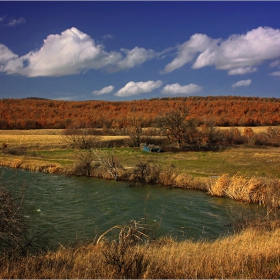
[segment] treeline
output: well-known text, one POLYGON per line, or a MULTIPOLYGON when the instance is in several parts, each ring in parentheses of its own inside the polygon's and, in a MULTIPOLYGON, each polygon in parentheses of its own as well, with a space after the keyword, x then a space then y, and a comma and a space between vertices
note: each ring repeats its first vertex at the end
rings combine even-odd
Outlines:
POLYGON ((231 96, 209 96, 207 97, 163 98, 156 98, 148 100, 142 100, 118 102, 102 101, 62 101, 32 98, 20 99, 4 99, 0 100, 0 129, 35 129, 58 128, 62 129, 70 127, 97 128, 110 129, 112 125, 117 123, 121 125, 127 115, 133 115, 137 117, 144 117, 146 126, 153 126, 156 119, 167 111, 181 109, 188 111, 188 118, 197 120, 198 124, 210 120, 218 126, 272 126, 280 124, 280 99, 276 98, 243 97, 231 96))

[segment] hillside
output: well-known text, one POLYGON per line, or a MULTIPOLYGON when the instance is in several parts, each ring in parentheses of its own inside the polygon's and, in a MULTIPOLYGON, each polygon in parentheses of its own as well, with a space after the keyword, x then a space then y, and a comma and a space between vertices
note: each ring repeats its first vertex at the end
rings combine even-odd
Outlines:
POLYGON ((102 101, 61 101, 35 98, 15 99, 4 99, 0 100, 0 129, 23 129, 58 128, 67 128, 70 124, 85 127, 90 127, 109 128, 113 121, 120 122, 129 114, 146 117, 148 127, 152 125, 157 116, 173 108, 184 108, 188 110, 190 118, 195 118, 199 121, 212 120, 219 126, 253 126, 266 125, 271 126, 280 124, 280 99, 276 98, 243 97, 231 96, 219 96, 197 97, 191 97, 181 98, 167 98, 118 102, 102 101))

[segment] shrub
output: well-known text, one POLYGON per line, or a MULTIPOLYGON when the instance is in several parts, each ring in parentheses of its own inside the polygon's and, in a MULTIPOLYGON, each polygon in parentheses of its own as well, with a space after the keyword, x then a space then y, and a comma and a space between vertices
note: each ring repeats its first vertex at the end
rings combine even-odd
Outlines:
POLYGON ((37 253, 47 249, 48 243, 48 239, 45 231, 39 230, 35 232, 30 230, 30 225, 27 221, 28 213, 24 204, 24 187, 21 185, 9 183, 9 187, 4 185, 1 180, 0 187, 0 256, 4 257, 15 258, 26 255, 30 253, 37 253))
POLYGON ((141 160, 139 163, 135 165, 132 171, 132 173, 129 179, 130 181, 130 185, 133 186, 137 186, 145 184, 155 184, 159 183, 159 177, 160 171, 159 166, 152 161, 142 162, 141 160))
POLYGON ((2 152, 6 154, 14 155, 15 156, 19 156, 26 155, 27 153, 27 148, 25 147, 7 147, 3 149, 2 148, 2 152))

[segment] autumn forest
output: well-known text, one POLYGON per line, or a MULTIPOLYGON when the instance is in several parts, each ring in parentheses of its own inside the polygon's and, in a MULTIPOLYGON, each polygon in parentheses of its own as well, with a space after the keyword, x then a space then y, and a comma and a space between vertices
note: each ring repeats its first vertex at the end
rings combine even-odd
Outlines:
POLYGON ((0 100, 0 129, 29 129, 66 128, 70 126, 101 128, 105 129, 111 127, 112 123, 117 123, 122 124, 127 116, 132 114, 138 117, 144 117, 146 121, 146 126, 152 126, 156 118, 162 115, 167 111, 173 109, 180 109, 187 110, 188 114, 188 118, 193 118, 202 123, 206 120, 211 120, 218 126, 271 126, 280 124, 280 99, 274 98, 241 97, 231 96, 210 96, 205 97, 167 98, 119 102, 99 101, 61 101, 35 98, 15 99, 4 99, 0 100))

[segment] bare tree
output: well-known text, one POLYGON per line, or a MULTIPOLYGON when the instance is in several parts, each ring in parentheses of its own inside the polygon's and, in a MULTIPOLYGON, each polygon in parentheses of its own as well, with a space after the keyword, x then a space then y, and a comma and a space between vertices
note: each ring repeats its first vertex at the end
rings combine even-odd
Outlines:
POLYGON ((141 139, 143 135, 143 129, 145 125, 145 118, 141 116, 135 116, 134 114, 126 118, 126 124, 124 128, 124 131, 127 136, 129 136, 132 142, 134 147, 139 147, 141 142, 141 139))
POLYGON ((94 164, 96 157, 92 149, 86 149, 88 150, 79 151, 77 152, 75 162, 73 169, 73 173, 76 175, 81 176, 85 176, 89 177, 92 176, 92 172, 94 168, 98 167, 98 165, 94 164))
POLYGON ((186 120, 188 113, 186 109, 173 109, 160 116, 157 120, 157 125, 160 129, 161 133, 166 136, 170 142, 176 141, 178 147, 181 148, 183 143, 193 142, 196 130, 196 124, 195 120, 186 120))
POLYGON ((131 114, 126 117, 122 119, 120 123, 116 122, 112 124, 112 130, 113 130, 115 134, 124 135, 128 136, 132 146, 135 147, 139 147, 144 133, 143 127, 144 128, 146 123, 146 119, 142 116, 137 116, 134 111, 131 114))
POLYGON ((108 151, 95 150, 94 152, 94 156, 95 155, 97 160, 102 167, 111 174, 112 177, 117 181, 119 177, 120 172, 123 168, 118 158, 114 154, 114 150, 108 151))
POLYGON ((64 136, 65 137, 67 142, 68 142, 75 147, 79 149, 90 149, 94 147, 98 141, 98 137, 94 135, 94 131, 92 129, 80 128, 70 128, 65 131, 64 136))

